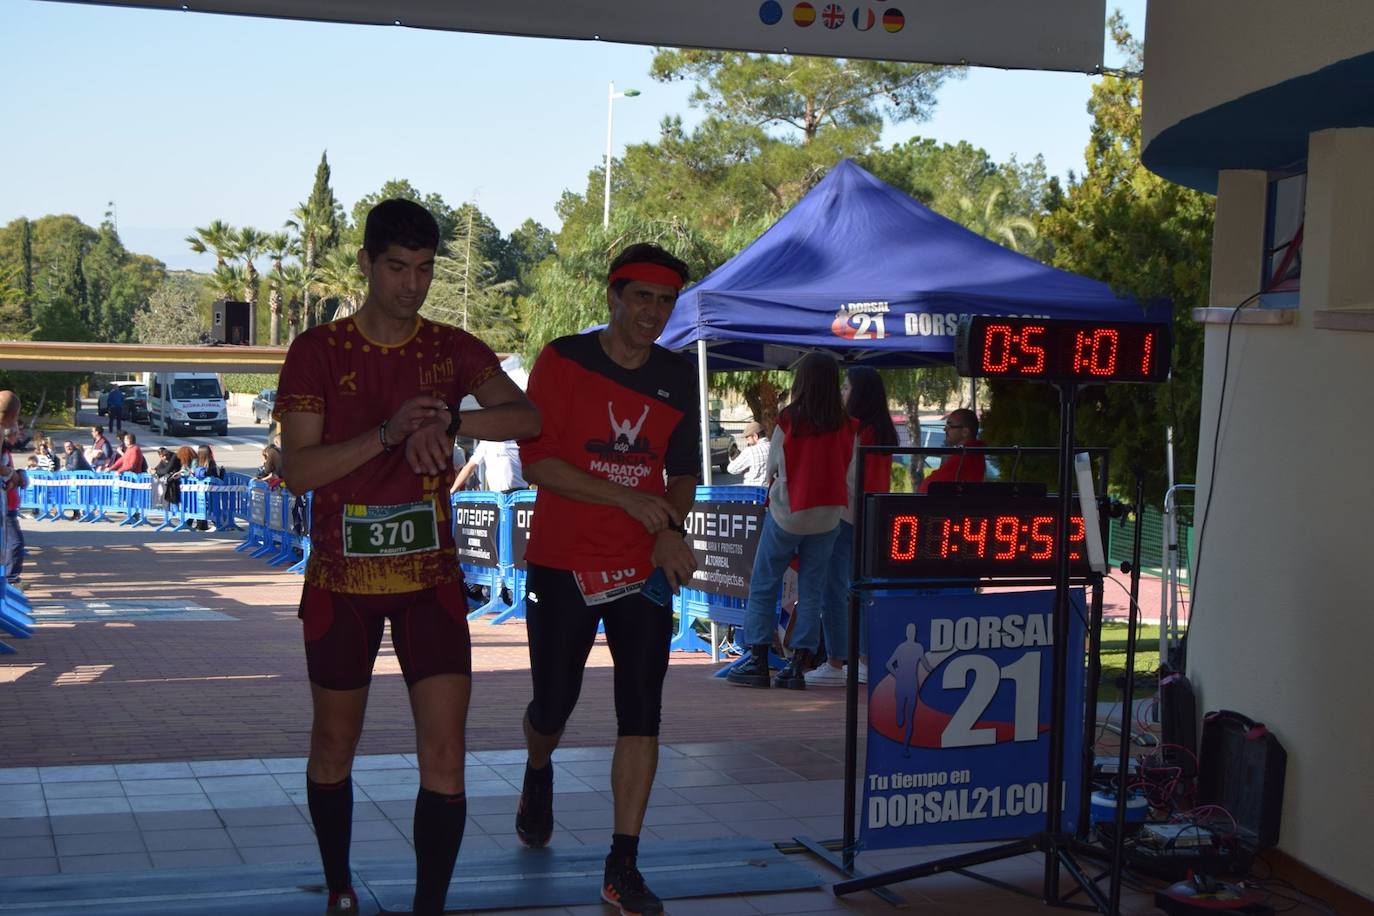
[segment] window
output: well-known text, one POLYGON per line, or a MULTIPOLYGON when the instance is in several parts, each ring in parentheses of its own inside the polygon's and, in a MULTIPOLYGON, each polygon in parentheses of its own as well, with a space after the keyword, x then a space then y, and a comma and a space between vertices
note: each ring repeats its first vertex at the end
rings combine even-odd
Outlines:
POLYGON ((1261 299, 1261 305, 1270 307, 1297 308, 1301 277, 1303 232, 1305 216, 1306 173, 1272 175, 1269 182, 1266 223, 1263 287, 1266 293, 1261 299))
POLYGON ((171 398, 175 400, 186 399, 217 399, 222 398, 218 382, 212 378, 205 378, 185 379, 173 379, 171 386, 171 398))

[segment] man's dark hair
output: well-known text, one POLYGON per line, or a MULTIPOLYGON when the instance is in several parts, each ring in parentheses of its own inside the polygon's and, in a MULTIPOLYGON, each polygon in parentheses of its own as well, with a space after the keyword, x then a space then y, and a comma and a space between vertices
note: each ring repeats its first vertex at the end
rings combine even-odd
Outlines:
POLYGON ((136 444, 137 442, 135 434, 131 432, 126 432, 122 435, 132 444, 136 444))
POLYGON ((958 408, 950 413, 947 417, 945 421, 954 420, 961 425, 968 427, 971 433, 972 437, 976 438, 978 434, 979 423, 977 415, 971 409, 965 408, 958 408))
MULTIPOLYGON (((627 263, 650 263, 668 268, 677 273, 685 286, 690 278, 689 268, 686 263, 661 247, 651 243, 636 243, 625 248, 612 262, 608 271, 608 276, 627 263)), ((610 283, 611 290, 618 296, 624 288, 631 280, 622 278, 610 283)))
POLYGON ((412 201, 404 199, 388 199, 379 203, 370 210, 365 221, 363 246, 371 259, 379 258, 392 243, 411 250, 433 249, 437 251, 440 241, 438 224, 432 214, 424 207, 412 201))

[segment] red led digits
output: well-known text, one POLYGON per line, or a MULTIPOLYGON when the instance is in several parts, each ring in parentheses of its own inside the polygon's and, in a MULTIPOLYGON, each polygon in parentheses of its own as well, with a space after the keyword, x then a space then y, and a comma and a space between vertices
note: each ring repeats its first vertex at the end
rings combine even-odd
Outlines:
POLYGON ((1142 345, 1141 374, 1143 378, 1149 378, 1151 374, 1151 360, 1153 351, 1154 333, 1149 332, 1145 334, 1142 345))
POLYGON ((898 515, 893 519, 891 530, 890 557, 895 561, 902 561, 911 560, 915 557, 917 549, 918 520, 916 515, 898 515))
POLYGON ((1029 553, 1030 558, 1036 560, 1043 560, 1048 559, 1053 555, 1055 518, 1046 514, 1032 517, 1030 524, 1030 539, 1040 548, 1029 553), (1045 527, 1049 529, 1048 533, 1044 531, 1045 527))
POLYGON ((1020 524, 1019 516, 1003 515, 996 518, 993 527, 994 540, 1003 548, 993 554, 994 560, 1008 560, 1016 557, 1020 524))
POLYGON ((1070 516, 1069 535, 1070 560, 1080 560, 1084 557, 1081 548, 1084 544, 1086 539, 1086 528, 1083 516, 1070 516))
POLYGON ((1045 326, 1028 326, 1023 329, 1021 337, 1022 351, 1027 354, 1034 357, 1034 361, 1021 367, 1021 372, 1028 375, 1033 374, 1042 374, 1045 368, 1045 347, 1041 345, 1035 345, 1031 343, 1032 334, 1037 338, 1042 338, 1046 331, 1045 326))
POLYGON ((957 547, 952 547, 951 542, 951 535, 953 527, 950 517, 942 518, 941 533, 941 541, 939 554, 941 558, 948 558, 953 550, 957 551, 957 547))
POLYGON ((985 333, 982 360, 982 367, 985 372, 1006 372, 1012 363, 1011 347, 1014 336, 1010 325, 998 324, 988 326, 985 333), (1000 358, 994 360, 994 350, 995 346, 1000 346, 1000 358))
POLYGON ((987 539, 989 523, 987 518, 975 518, 965 517, 962 523, 962 529, 965 542, 976 544, 976 557, 981 558, 986 557, 987 539))

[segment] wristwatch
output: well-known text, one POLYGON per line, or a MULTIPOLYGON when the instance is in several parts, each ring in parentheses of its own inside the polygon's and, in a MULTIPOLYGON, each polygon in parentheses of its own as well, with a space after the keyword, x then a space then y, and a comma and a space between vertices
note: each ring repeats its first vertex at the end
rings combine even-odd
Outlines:
POLYGON ((450 439, 454 438, 460 430, 462 423, 459 405, 455 404, 447 406, 451 416, 451 421, 446 431, 447 435, 450 439))

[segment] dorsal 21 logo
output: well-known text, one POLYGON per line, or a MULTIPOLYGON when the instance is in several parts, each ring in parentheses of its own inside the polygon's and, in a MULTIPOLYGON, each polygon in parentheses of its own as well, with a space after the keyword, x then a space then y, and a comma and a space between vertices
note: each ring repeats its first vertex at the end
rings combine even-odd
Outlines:
POLYGON ((881 339, 886 338, 885 316, 890 310, 890 304, 886 301, 848 302, 838 310, 831 326, 832 333, 841 338, 854 340, 881 339))

